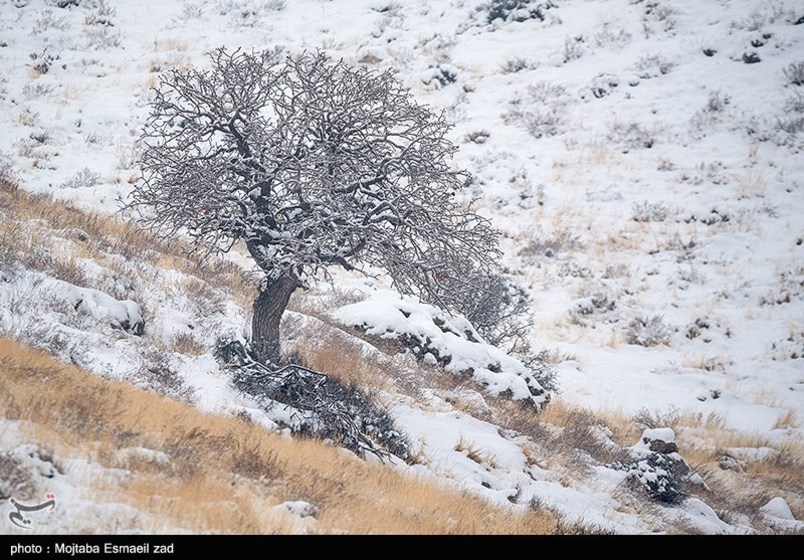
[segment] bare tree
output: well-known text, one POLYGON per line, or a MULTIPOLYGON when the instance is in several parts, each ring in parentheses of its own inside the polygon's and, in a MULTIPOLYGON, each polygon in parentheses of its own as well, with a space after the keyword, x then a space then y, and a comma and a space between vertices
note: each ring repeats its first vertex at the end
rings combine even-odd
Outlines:
POLYGON ((143 177, 127 206, 138 211, 139 221, 169 237, 184 230, 205 255, 228 250, 241 239, 265 276, 254 304, 251 344, 260 360, 277 363, 281 360, 279 321, 293 291, 321 277, 328 279, 327 267, 334 265, 366 272, 365 266, 385 268, 400 292, 417 294, 428 301, 443 302, 447 287, 462 270, 487 271, 498 255, 496 235, 486 220, 456 203, 454 196, 468 178, 465 172, 453 170, 448 163, 456 148, 446 137, 449 127, 442 116, 415 102, 392 73, 353 68, 316 52, 282 58, 277 51, 250 53, 220 49, 211 53, 212 68, 208 70, 175 70, 161 77, 143 136, 143 177))

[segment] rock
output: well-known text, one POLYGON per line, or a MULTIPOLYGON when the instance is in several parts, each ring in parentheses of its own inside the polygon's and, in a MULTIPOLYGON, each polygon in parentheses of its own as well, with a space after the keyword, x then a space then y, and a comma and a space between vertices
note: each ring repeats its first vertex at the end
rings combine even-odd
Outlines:
POLYGON ((789 521, 795 521, 795 519, 790 508, 784 499, 780 497, 774 497, 766 504, 760 508, 760 512, 768 516, 789 521))
POLYGON ((743 472, 745 469, 745 464, 731 456, 726 454, 720 457, 718 461, 718 466, 723 470, 733 470, 737 472, 743 472))
POLYGON ((629 459, 608 465, 611 468, 628 473, 627 480, 636 487, 641 489, 654 501, 667 504, 676 504, 681 502, 688 496, 682 487, 683 483, 690 482, 706 487, 705 483, 679 454, 673 430, 669 428, 645 429, 640 439, 631 449, 631 455, 629 459))
POLYGON ((51 294, 67 302, 79 313, 91 317, 100 322, 105 322, 114 328, 118 328, 139 336, 144 333, 145 321, 138 305, 130 300, 118 300, 99 290, 81 287, 59 280, 53 280, 49 286, 51 294))
POLYGON ((320 510, 316 506, 304 501, 285 501, 282 505, 288 512, 298 517, 303 518, 311 517, 316 518, 320 510))
POLYGON ((685 476, 679 472, 679 465, 686 466, 683 460, 676 461, 667 455, 651 452, 644 457, 618 463, 609 466, 614 469, 624 471, 629 474, 627 480, 636 487, 641 489, 652 499, 658 502, 668 504, 677 504, 684 500, 687 495, 680 486, 685 476))
POLYGON ((644 447, 653 452, 663 454, 669 454, 678 452, 678 448, 675 439, 674 431, 670 428, 657 428, 644 430, 641 438, 641 442, 644 447))

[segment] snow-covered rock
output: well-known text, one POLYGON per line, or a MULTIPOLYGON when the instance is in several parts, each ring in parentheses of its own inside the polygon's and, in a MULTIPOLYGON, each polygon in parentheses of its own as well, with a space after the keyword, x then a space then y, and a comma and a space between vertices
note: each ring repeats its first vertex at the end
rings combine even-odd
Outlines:
POLYGON ((651 498, 661 503, 674 504, 681 502, 688 496, 681 486, 682 482, 687 481, 706 487, 705 482, 689 465, 678 452, 678 448, 675 442, 675 435, 672 428, 661 428, 645 429, 639 440, 630 450, 632 455, 630 459, 610 465, 614 470, 626 471, 628 480, 644 490, 651 498))
POLYGON ((634 447, 635 450, 647 450, 653 452, 664 454, 668 454, 677 452, 678 448, 676 444, 675 435, 672 428, 663 428, 645 429, 639 441, 634 447))
POLYGON ((139 336, 144 332, 145 322, 139 307, 134 301, 128 300, 119 301, 105 293, 94 289, 79 287, 60 280, 52 280, 49 287, 53 296, 67 301, 78 312, 91 317, 100 322, 106 322, 114 327, 122 329, 139 336))
POLYGON ((290 513, 298 517, 303 518, 312 517, 314 518, 318 516, 319 508, 308 502, 300 500, 295 501, 287 501, 280 505, 290 513))
POLYGON ((787 502, 782 498, 777 496, 773 498, 760 508, 760 512, 768 516, 789 521, 795 521, 795 518, 787 502))
POLYGON ((381 290, 372 293, 366 300, 339 308, 332 315, 343 324, 357 328, 371 335, 397 340, 425 363, 440 364, 448 370, 460 374, 467 374, 483 386, 493 395, 508 396, 517 400, 529 400, 538 408, 549 400, 549 394, 539 383, 531 371, 520 361, 497 348, 485 343, 471 324, 463 317, 448 314, 434 306, 422 303, 411 297, 402 297, 391 291, 381 290))

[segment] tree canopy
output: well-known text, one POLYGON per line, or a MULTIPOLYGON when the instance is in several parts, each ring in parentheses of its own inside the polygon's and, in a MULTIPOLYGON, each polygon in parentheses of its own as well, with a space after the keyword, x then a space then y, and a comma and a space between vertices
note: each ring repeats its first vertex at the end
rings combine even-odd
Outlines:
POLYGON ((485 219, 456 202, 455 193, 465 185, 469 175, 449 165, 456 148, 447 136, 450 127, 443 116, 416 102, 391 71, 375 71, 332 60, 320 52, 285 57, 278 51, 250 52, 218 50, 212 52, 210 69, 175 70, 161 76, 141 140, 143 179, 133 193, 128 207, 137 210, 139 221, 169 237, 183 230, 205 254, 227 251, 241 239, 258 266, 265 272, 265 289, 270 291, 272 283, 283 282, 289 291, 327 273, 330 265, 365 271, 366 265, 385 269, 400 292, 416 294, 431 302, 449 304, 447 286, 454 286, 456 274, 470 281, 469 271, 488 271, 498 255, 496 234, 485 219))

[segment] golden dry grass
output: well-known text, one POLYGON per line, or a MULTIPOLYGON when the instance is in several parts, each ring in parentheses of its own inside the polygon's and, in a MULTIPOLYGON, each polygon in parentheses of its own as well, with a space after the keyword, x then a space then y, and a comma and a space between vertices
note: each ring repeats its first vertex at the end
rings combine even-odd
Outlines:
POLYGON ((56 200, 50 195, 31 193, 19 188, 11 181, 0 176, 0 210, 4 213, 0 224, 0 254, 6 252, 20 258, 33 269, 43 271, 70 282, 82 282, 82 276, 74 255, 90 259, 126 277, 142 271, 132 270, 130 263, 131 259, 140 259, 158 268, 179 271, 191 277, 186 282, 186 287, 196 289, 206 298, 213 286, 225 289, 237 303, 248 309, 256 294, 256 283, 244 270, 230 261, 215 257, 201 262, 185 244, 175 241, 168 242, 150 232, 116 216, 80 209, 65 201, 56 200))
POLYGON ((389 389, 389 379, 384 371, 372 362, 362 359, 359 349, 354 348, 346 349, 336 344, 326 343, 313 346, 304 346, 302 356, 305 363, 314 370, 325 372, 347 384, 352 384, 367 389, 389 389))
MULTIPOLYGON (((386 466, 366 463, 342 450, 311 440, 298 441, 267 432, 251 422, 206 414, 188 406, 120 382, 95 377, 9 339, 0 339, 0 409, 4 417, 33 423, 37 442, 52 447, 59 458, 88 457, 106 467, 127 467, 132 473, 114 493, 114 501, 123 501, 153 516, 156 525, 136 528, 149 531, 178 527, 200 532, 268 533, 294 530, 288 518, 267 509, 286 500, 306 500, 321 509, 313 529, 318 532, 387 533, 550 533, 556 523, 551 515, 540 511, 516 512, 440 486, 431 481, 406 476, 386 466), (159 466, 142 460, 120 459, 119 449, 142 447, 168 454, 171 464, 159 466)), ((100 479, 95 483, 99 501, 110 491, 109 484, 100 479)))

